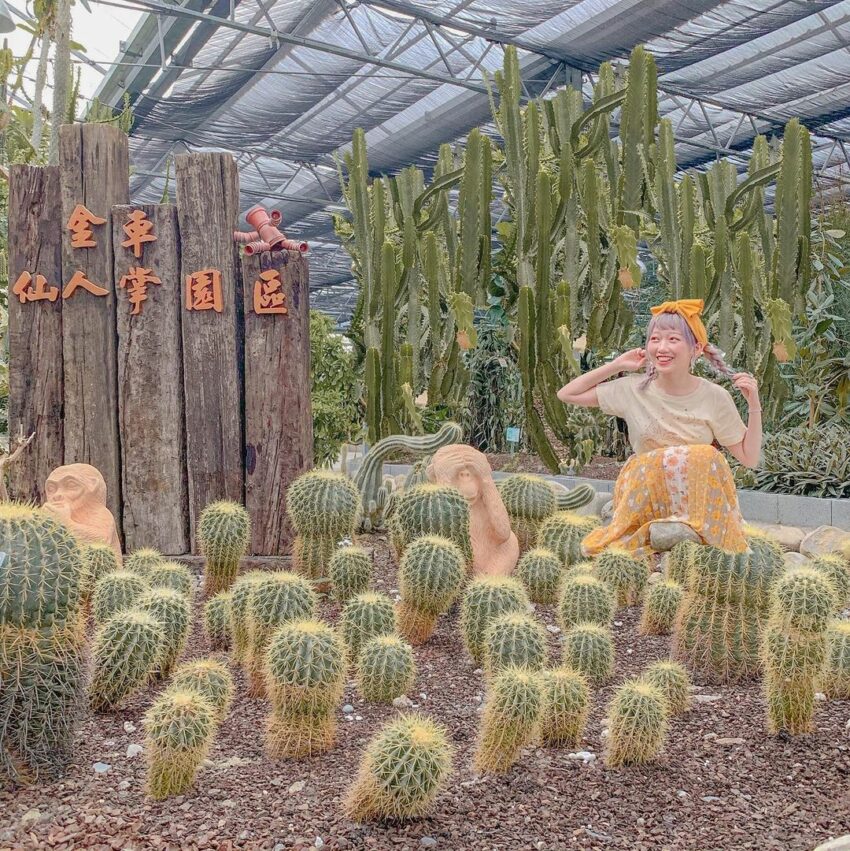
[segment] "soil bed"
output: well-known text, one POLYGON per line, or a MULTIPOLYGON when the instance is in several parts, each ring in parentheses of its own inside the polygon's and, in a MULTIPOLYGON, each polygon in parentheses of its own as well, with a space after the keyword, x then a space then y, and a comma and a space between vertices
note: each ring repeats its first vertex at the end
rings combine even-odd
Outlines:
MULTIPOLYGON (((616 684, 669 653, 669 638, 637 635, 638 609, 621 610, 616 620, 617 667, 613 682, 597 691, 582 748, 600 756, 587 764, 558 749, 530 749, 506 776, 478 776, 470 766, 484 690, 483 676, 463 649, 455 611, 442 619, 432 640, 415 651, 419 674, 410 697, 422 711, 445 724, 456 747, 454 776, 430 817, 405 825, 356 825, 343 818, 339 809, 367 739, 397 708, 364 704, 349 681, 343 702, 354 706, 350 720, 339 710, 338 747, 326 754, 305 760, 273 762, 262 751, 266 701, 246 698, 242 673, 237 671, 238 697, 190 794, 155 803, 144 796, 144 757, 126 758, 128 744, 143 742, 141 719, 153 692, 142 693, 114 715, 86 715, 78 734, 75 762, 63 780, 40 787, 0 793, 0 848, 207 849, 290 849, 323 847, 331 849, 545 849, 590 848, 665 849, 810 849, 827 838, 850 831, 850 739, 846 731, 850 702, 819 703, 815 734, 790 740, 766 735, 763 723, 764 703, 758 683, 732 687, 698 686, 693 711, 673 721, 662 759, 650 766, 610 770, 602 762, 605 707, 616 684), (97 761, 112 766, 104 775, 93 770, 97 761)), ((360 543, 375 550, 377 587, 389 593, 395 588, 395 565, 383 536, 364 536, 360 543)), ((209 648, 197 624, 185 657, 203 656, 209 648)), ((322 616, 335 621, 340 607, 323 601, 322 616)), ((537 614, 548 624, 556 623, 550 607, 537 607, 537 614)), ((551 635, 552 659, 557 659, 558 635, 551 635)))

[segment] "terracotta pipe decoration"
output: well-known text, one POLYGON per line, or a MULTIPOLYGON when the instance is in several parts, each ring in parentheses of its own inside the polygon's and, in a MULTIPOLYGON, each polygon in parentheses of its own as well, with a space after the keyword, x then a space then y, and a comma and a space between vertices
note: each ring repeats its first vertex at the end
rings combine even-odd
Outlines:
POLYGON ((258 239, 252 241, 244 244, 243 251, 245 255, 251 255, 270 251, 271 247, 268 243, 258 239))
POLYGON ((285 237, 273 223, 267 211, 261 205, 256 205, 249 210, 245 215, 247 222, 259 235, 260 239, 270 244, 273 250, 279 247, 285 237))
POLYGON ((246 220, 257 230, 247 231, 235 230, 233 234, 235 242, 245 246, 244 253, 248 255, 275 250, 284 250, 297 251, 303 254, 307 253, 309 245, 305 242, 289 239, 275 226, 283 220, 280 211, 272 210, 270 214, 261 205, 257 205, 246 212, 246 220))
POLYGON ((271 221, 275 226, 279 226, 282 220, 282 213, 278 210, 274 209, 269 213, 271 221))

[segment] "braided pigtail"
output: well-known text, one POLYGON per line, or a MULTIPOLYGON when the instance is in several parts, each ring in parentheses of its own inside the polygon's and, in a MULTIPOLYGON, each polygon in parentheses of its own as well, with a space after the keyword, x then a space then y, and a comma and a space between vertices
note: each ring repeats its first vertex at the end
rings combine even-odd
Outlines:
POLYGON ((703 356, 714 371, 720 374, 730 378, 735 375, 735 371, 725 362, 723 353, 715 344, 707 343, 703 350, 703 356))

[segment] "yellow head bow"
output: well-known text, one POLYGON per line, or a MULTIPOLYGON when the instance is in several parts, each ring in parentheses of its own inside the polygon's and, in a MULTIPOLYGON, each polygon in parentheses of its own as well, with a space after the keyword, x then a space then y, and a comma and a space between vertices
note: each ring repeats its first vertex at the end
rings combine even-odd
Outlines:
POLYGON ((683 300, 665 302, 650 309, 653 316, 664 313, 671 313, 680 315, 685 321, 693 334, 696 341, 704 345, 708 343, 707 331, 700 317, 705 302, 701 299, 681 299, 683 300))

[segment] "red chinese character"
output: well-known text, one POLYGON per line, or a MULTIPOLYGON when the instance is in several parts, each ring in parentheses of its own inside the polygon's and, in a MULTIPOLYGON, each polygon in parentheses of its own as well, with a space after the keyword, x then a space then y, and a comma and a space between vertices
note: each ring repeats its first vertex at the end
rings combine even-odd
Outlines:
POLYGON ((157 237, 152 232, 154 224, 147 219, 147 214, 141 210, 134 210, 130 215, 127 223, 123 225, 123 229, 128 238, 120 244, 126 248, 132 247, 135 258, 140 258, 142 254, 142 243, 157 241, 157 237))
POLYGON ((140 267, 131 267, 126 275, 119 280, 119 287, 127 289, 129 300, 133 307, 130 315, 138 315, 141 311, 141 303, 147 299, 146 291, 149 284, 162 284, 161 280, 148 269, 140 267))
POLYGON ((105 223, 106 219, 93 215, 84 205, 78 204, 74 209, 69 219, 67 226, 71 233, 71 245, 73 249, 95 247, 96 243, 93 239, 93 234, 90 225, 101 225, 105 223))
POLYGON ((282 290, 282 283, 279 272, 275 270, 268 270, 261 273, 259 279, 254 282, 253 302, 254 312, 258 314, 287 314, 289 309, 284 305, 285 294, 282 290))
POLYGON ((203 269, 186 277, 186 294, 185 305, 187 310, 214 310, 221 313, 223 309, 223 303, 221 285, 221 274, 219 270, 213 269, 203 269))
POLYGON ((54 303, 57 299, 59 294, 59 288, 47 284, 46 278, 42 275, 36 273, 34 287, 32 275, 27 271, 23 271, 12 288, 13 293, 17 296, 22 304, 29 301, 47 300, 54 303))
POLYGON ((62 299, 68 299, 81 287, 96 296, 107 296, 108 290, 88 280, 83 272, 77 270, 66 285, 62 293, 62 299))

